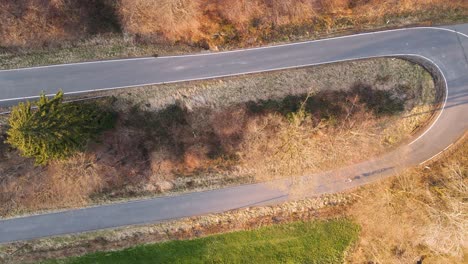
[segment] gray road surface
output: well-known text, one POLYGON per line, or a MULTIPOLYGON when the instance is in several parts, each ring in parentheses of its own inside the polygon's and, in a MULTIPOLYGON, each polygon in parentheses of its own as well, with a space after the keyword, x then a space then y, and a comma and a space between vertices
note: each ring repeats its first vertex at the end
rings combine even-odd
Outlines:
MULTIPOLYGON (((221 53, 170 57, 148 58, 82 63, 0 71, 0 105, 6 105, 38 95, 42 90, 51 95, 61 88, 68 94, 160 83, 174 82, 273 70, 373 57, 410 55, 437 70, 442 82, 447 84, 447 94, 435 122, 412 142, 392 152, 375 159, 334 171, 301 177, 299 184, 308 186, 305 195, 309 196, 346 190, 395 174, 400 169, 422 163, 438 154, 449 146, 467 130, 468 122, 468 23, 444 28, 416 28, 381 32, 286 45, 221 53)), ((289 191, 276 189, 269 184, 253 184, 224 189, 86 208, 19 218, 0 220, 0 243, 137 224, 151 223, 184 217, 224 211, 248 206, 274 203, 290 199, 289 191)))

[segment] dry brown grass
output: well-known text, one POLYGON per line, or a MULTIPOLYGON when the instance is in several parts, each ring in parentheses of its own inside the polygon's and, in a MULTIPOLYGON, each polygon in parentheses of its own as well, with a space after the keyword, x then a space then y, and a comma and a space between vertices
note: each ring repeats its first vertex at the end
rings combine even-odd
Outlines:
POLYGON ((10 178, 3 178, 3 182, 0 186, 0 199, 2 203, 0 210, 0 214, 7 215, 54 208, 56 204, 60 204, 60 207, 73 207, 82 206, 88 204, 90 195, 100 190, 101 186, 101 180, 98 176, 98 172, 92 165, 92 161, 85 155, 79 155, 62 164, 54 164, 46 168, 34 168, 32 162, 28 161, 22 160, 22 167, 16 167, 18 175, 16 178, 11 178, 11 174, 7 172, 10 178))
MULTIPOLYGON (((239 153, 242 164, 240 171, 244 173, 251 173, 259 180, 265 180, 285 176, 297 176, 331 169, 359 162, 383 152, 403 141, 423 124, 431 115, 431 105, 418 105, 410 107, 404 119, 397 121, 398 117, 391 115, 399 110, 391 108, 384 111, 391 111, 386 114, 378 114, 380 105, 392 105, 386 100, 394 95, 383 93, 358 85, 345 93, 338 91, 323 91, 305 98, 301 108, 296 112, 290 112, 286 117, 273 113, 254 118, 248 122, 244 138, 239 153)), ((393 108, 399 108, 397 103, 393 108)))
POLYGON ((222 50, 271 44, 315 39, 366 31, 420 25, 466 23, 468 16, 468 4, 462 0, 444 1, 440 0, 426 1, 409 0, 379 1, 337 0, 248 0, 238 1, 216 0, 205 1, 169 0, 160 1, 152 0, 85 0, 81 1, 61 0, 24 0, 18 1, 0 0, 0 68, 6 69, 105 59, 162 55, 170 55, 199 52, 205 49, 222 50))
POLYGON ((414 263, 418 260, 424 259, 424 263, 460 263, 467 260, 465 254, 468 247, 468 208, 466 202, 466 195, 468 191, 468 142, 465 138, 464 143, 460 144, 456 152, 436 163, 423 168, 413 169, 385 182, 366 187, 357 193, 360 199, 350 210, 351 214, 362 227, 361 239, 354 253, 350 255, 349 262, 354 263, 414 263))
POLYGON ((279 0, 235 1, 222 0, 217 2, 217 11, 219 17, 228 21, 241 30, 246 30, 251 23, 262 23, 269 22, 278 25, 282 25, 294 23, 299 23, 311 18, 315 14, 316 10, 315 0, 292 0, 283 1, 279 0))
POLYGON ((445 8, 449 7, 454 8, 467 8, 468 4, 466 1, 462 0, 445 1, 437 0, 388 0, 382 1, 378 0, 362 1, 350 1, 356 4, 348 4, 348 6, 353 6, 359 11, 363 12, 363 14, 360 14, 369 17, 374 17, 380 16, 391 13, 402 13, 406 12, 426 10, 429 8, 445 8))
POLYGON ((310 27, 312 31, 352 25, 361 26, 383 20, 384 16, 390 17, 400 14, 416 13, 422 11, 431 11, 441 8, 447 9, 468 8, 466 1, 460 0, 451 1, 433 0, 418 1, 414 0, 378 1, 334 0, 281 0, 225 1, 197 1, 167 0, 158 2, 150 0, 127 1, 123 0, 120 6, 121 19, 124 31, 131 34, 150 35, 159 34, 172 41, 184 40, 195 41, 203 40, 215 44, 223 44, 230 41, 245 42, 259 41, 269 35, 276 27, 309 24, 313 21, 318 25, 310 27), (348 21, 342 25, 343 21, 348 21))
POLYGON ((133 34, 137 34, 143 36, 160 36, 173 41, 180 40, 184 40, 188 41, 195 40, 201 36, 200 27, 200 22, 201 10, 198 1, 190 0, 121 0, 119 6, 119 13, 124 31, 133 34))
POLYGON ((117 195, 112 190, 120 190, 120 192, 131 193, 133 187, 146 183, 148 163, 143 151, 137 147, 141 145, 141 135, 136 131, 123 129, 116 133, 109 132, 104 135, 101 142, 90 147, 94 151, 78 154, 64 161, 53 162, 46 167, 35 167, 32 160, 20 157, 18 151, 2 151, 7 154, 4 161, 0 162, 0 173, 1 177, 0 192, 0 200, 2 204, 0 208, 0 215, 6 216, 44 210, 85 206, 90 204, 93 200, 93 195, 104 192, 110 196, 117 195))
MULTIPOLYGON (((170 42, 181 41, 188 43, 224 45, 233 42, 241 45, 265 42, 277 35, 288 37, 295 32, 295 27, 306 25, 306 35, 329 30, 333 28, 345 28, 360 27, 372 24, 389 24, 388 18, 399 20, 399 16, 404 17, 400 22, 406 24, 417 21, 423 12, 437 14, 437 10, 452 10, 459 9, 468 10, 468 3, 463 0, 388 0, 384 1, 376 0, 367 1, 353 0, 245 0, 238 1, 220 0, 201 1, 197 0, 120 0, 116 1, 104 0, 86 0, 82 1, 60 0, 0 0, 0 46, 9 47, 28 47, 86 38, 94 34, 120 31, 139 40, 154 42, 170 42)), ((421 20, 427 21, 427 17, 421 20)))
POLYGON ((86 0, 82 1, 62 0, 0 0, 0 46, 36 46, 51 43, 55 43, 66 40, 82 38, 91 34, 112 31, 112 18, 109 18, 110 9, 109 4, 106 0, 86 0))

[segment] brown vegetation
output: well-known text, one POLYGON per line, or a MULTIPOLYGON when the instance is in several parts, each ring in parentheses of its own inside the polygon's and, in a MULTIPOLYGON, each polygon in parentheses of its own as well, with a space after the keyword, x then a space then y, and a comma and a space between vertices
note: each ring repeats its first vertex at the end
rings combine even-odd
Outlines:
POLYGON ((291 30, 290 34, 297 30, 307 32, 311 34, 337 27, 362 26, 382 20, 385 16, 389 17, 398 14, 416 13, 422 10, 426 11, 441 8, 449 9, 468 8, 466 1, 458 0, 449 2, 429 0, 421 1, 410 0, 388 1, 321 0, 275 0, 231 1, 227 0, 215 1, 201 1, 171 0, 160 1, 148 0, 128 1, 124 0, 119 3, 118 11, 123 31, 135 35, 149 37, 156 35, 171 41, 201 41, 214 45, 223 45, 232 43, 241 44, 250 44, 268 41, 278 35, 291 30))
MULTIPOLYGON (((281 100, 270 100, 242 103, 219 109, 207 108, 193 108, 182 103, 172 105, 161 111, 153 112, 135 110, 122 114, 116 129, 105 133, 99 142, 89 147, 89 151, 66 160, 52 163, 46 167, 34 167, 31 161, 18 157, 16 152, 6 152, 9 157, 0 164, 0 172, 3 176, 0 187, 1 215, 8 215, 57 207, 74 207, 86 205, 95 200, 159 193, 166 193, 170 191, 214 188, 240 182, 263 181, 279 177, 288 177, 350 164, 380 153, 407 138, 416 127, 398 131, 390 130, 397 121, 396 115, 404 111, 409 112, 415 107, 402 98, 398 91, 381 91, 359 84, 347 91, 323 91, 316 94, 289 96, 281 100), (399 135, 398 140, 390 144, 385 139, 389 135, 399 135)), ((429 112, 422 116, 431 116, 429 112)))
POLYGON ((349 262, 354 263, 414 263, 419 260, 424 260, 424 263, 461 263, 465 260, 468 247, 468 208, 466 202, 466 195, 468 191, 468 140, 465 139, 450 156, 442 157, 439 162, 407 171, 390 180, 364 188, 355 194, 360 198, 350 209, 351 216, 362 226, 361 238, 354 253, 350 255, 349 262))
POLYGON ((120 0, 119 12, 125 32, 132 34, 137 34, 140 36, 148 36, 157 35, 172 40, 195 40, 200 37, 200 20, 201 12, 198 1, 188 0, 120 0))
MULTIPOLYGON (((391 18, 409 17, 409 24, 413 18, 416 22, 422 13, 440 14, 440 10, 451 10, 460 15, 459 9, 466 17, 467 2, 463 0, 444 1, 440 0, 398 0, 394 1, 324 0, 259 0, 245 1, 213 0, 209 1, 191 0, 121 0, 117 1, 101 0, 74 1, 68 0, 22 0, 18 1, 0 0, 0 47, 17 47, 34 46, 70 40, 82 39, 94 34, 120 31, 128 35, 135 36, 137 40, 152 41, 183 41, 187 43, 209 44, 213 45, 262 43, 273 39, 284 38, 294 35, 316 35, 332 29, 362 27, 371 24, 388 24, 391 18)), ((423 20, 431 19, 430 17, 424 16, 423 20)))
POLYGON ((454 147, 454 151, 441 157, 438 161, 423 167, 411 169, 394 178, 366 186, 354 192, 322 196, 318 198, 289 202, 274 206, 246 208, 223 213, 201 216, 144 226, 137 226, 50 238, 7 244, 0 247, 0 262, 12 263, 35 262, 42 259, 81 255, 90 252, 115 250, 146 243, 154 243, 168 240, 187 239, 226 232, 256 228, 263 226, 300 220, 326 219, 347 216, 361 225, 360 241, 347 254, 347 263, 416 263, 421 259, 425 263, 465 263, 468 247, 466 238, 468 221, 467 215, 466 198, 468 178, 468 142, 466 139, 454 147))
POLYGON ((111 17, 112 11, 108 1, 104 0, 86 0, 82 1, 64 0, 0 0, 0 46, 10 47, 11 46, 34 46, 81 38, 90 34, 94 34, 115 31, 115 20, 111 17))

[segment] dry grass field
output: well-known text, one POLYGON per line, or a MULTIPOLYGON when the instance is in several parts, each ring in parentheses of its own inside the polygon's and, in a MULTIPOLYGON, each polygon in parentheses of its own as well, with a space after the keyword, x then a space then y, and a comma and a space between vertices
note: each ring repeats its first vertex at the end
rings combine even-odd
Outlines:
POLYGON ((0 0, 0 68, 11 68, 112 58, 188 53, 207 49, 218 50, 319 38, 354 32, 417 25, 459 23, 468 21, 468 2, 463 0, 444 1, 440 0, 372 0, 368 1, 354 0, 253 0, 247 1, 211 0, 207 1, 193 0, 88 0, 81 1, 60 0, 0 0))
POLYGON ((99 0, 87 0, 81 1, 59 0, 20 0, 16 1, 6 0, 0 0, 0 19, 2 22, 0 25, 0 47, 16 47, 49 45, 66 40, 72 40, 95 34, 115 31, 117 26, 110 3, 113 1, 99 0))
MULTIPOLYGON (((196 41, 203 40, 212 45, 226 44, 231 42, 244 44, 264 42, 274 38, 283 32, 294 35, 294 31, 302 31, 309 34, 339 28, 345 28, 351 26, 365 27, 366 25, 380 23, 389 23, 394 19, 399 19, 403 22, 403 17, 408 17, 406 23, 416 21, 418 16, 428 13, 435 14, 435 11, 461 9, 466 11, 468 5, 466 1, 408 0, 385 1, 373 0, 369 1, 349 0, 276 0, 230 1, 226 0, 212 1, 164 0, 165 1, 146 0, 124 1, 119 4, 118 11, 124 32, 147 37, 161 37, 173 41, 196 41)), ((283 34, 284 38, 289 34, 283 34)))
POLYGON ((0 17, 2 21, 0 28, 0 45, 5 47, 38 45, 73 39, 79 39, 84 36, 121 30, 125 33, 143 38, 152 38, 178 41, 197 42, 201 40, 216 43, 216 38, 227 40, 233 37, 249 42, 253 38, 262 38, 282 26, 310 24, 312 29, 321 28, 329 29, 339 25, 343 26, 352 25, 362 26, 397 15, 402 17, 419 13, 461 9, 466 11, 467 3, 462 0, 443 1, 439 0, 389 0, 385 1, 375 0, 368 1, 350 0, 264 0, 240 1, 158 0, 120 0, 116 1, 100 0, 73 1, 67 0, 25 0, 15 1, 1 0, 0 17))
POLYGON ((468 142, 466 138, 453 148, 453 152, 442 157, 435 163, 412 169, 386 181, 362 188, 354 194, 359 197, 357 202, 349 208, 349 213, 362 228, 361 236, 354 253, 349 256, 349 263, 416 263, 419 259, 426 263, 466 263, 468 250, 468 207, 466 201, 466 196, 468 192, 468 142))

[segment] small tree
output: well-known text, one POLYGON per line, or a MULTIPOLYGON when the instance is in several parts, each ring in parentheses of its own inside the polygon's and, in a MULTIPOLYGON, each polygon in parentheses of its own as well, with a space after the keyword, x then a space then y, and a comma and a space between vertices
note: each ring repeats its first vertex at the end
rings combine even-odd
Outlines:
POLYGON ((10 128, 7 132, 8 137, 6 142, 20 150, 23 156, 34 158, 37 165, 45 165, 49 160, 63 159, 78 151, 82 150, 88 142, 106 128, 110 128, 113 124, 114 116, 107 111, 103 111, 90 104, 81 104, 63 103, 63 92, 59 91, 51 100, 42 93, 36 105, 38 110, 33 110, 31 102, 21 103, 13 108, 9 120, 9 124, 10 128))

